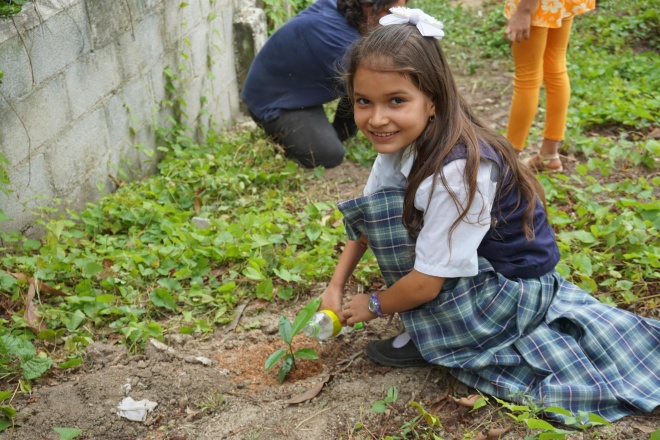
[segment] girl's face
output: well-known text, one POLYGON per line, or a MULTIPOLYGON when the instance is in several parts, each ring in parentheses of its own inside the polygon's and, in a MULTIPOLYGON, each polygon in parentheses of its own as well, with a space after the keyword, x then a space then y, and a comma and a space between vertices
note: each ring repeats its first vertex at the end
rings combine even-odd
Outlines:
POLYGON ((391 72, 381 72, 359 67, 354 75, 354 109, 355 121, 357 125, 379 153, 390 154, 406 148, 422 133, 427 124, 430 117, 434 115, 436 109, 431 99, 421 91, 405 76, 399 73, 391 72))

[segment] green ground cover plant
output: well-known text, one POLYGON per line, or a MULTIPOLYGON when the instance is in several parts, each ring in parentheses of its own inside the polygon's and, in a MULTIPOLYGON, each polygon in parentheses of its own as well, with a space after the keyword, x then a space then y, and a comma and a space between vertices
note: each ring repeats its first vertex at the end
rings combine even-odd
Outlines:
MULTIPOLYGON (((48 209, 40 223, 46 234, 39 240, 8 232, 0 233, 0 375, 4 384, 0 394, 0 431, 10 426, 14 411, 9 403, 14 393, 29 390, 30 383, 46 374, 52 364, 67 369, 81 364, 84 348, 95 340, 120 340, 136 353, 149 338, 175 332, 202 335, 230 322, 236 307, 247 300, 306 301, 310 286, 330 278, 345 233, 335 200, 319 199, 306 193, 324 176, 322 168, 309 172, 286 160, 258 131, 235 129, 217 132, 205 127, 203 141, 192 140, 196 128, 179 123, 161 131, 159 174, 138 182, 121 182, 120 189, 82 210, 47 220, 48 209), (35 295, 25 302, 32 288, 35 295)), ((578 158, 574 174, 539 176, 547 194, 550 217, 555 225, 562 255, 561 273, 602 301, 649 315, 657 306, 660 295, 660 204, 658 200, 660 141, 651 135, 660 119, 658 52, 658 13, 649 0, 637 2, 601 0, 597 11, 576 20, 569 57, 573 94, 569 117, 569 132, 562 152, 578 158)), ((479 75, 495 58, 506 64, 509 49, 500 37, 505 23, 495 2, 487 4, 482 14, 440 1, 418 0, 415 5, 445 20, 447 35, 444 44, 454 65, 469 66, 470 74, 479 75)), ((348 159, 367 167, 374 158, 374 151, 359 137, 348 144, 348 159)), ((372 254, 366 255, 355 280, 367 286, 379 276, 372 254)), ((4 157, 0 155, 0 191, 9 188, 4 157)), ((531 139, 540 139, 541 127, 534 126, 531 139)), ((176 102, 176 87, 172 86, 172 100, 176 102)))

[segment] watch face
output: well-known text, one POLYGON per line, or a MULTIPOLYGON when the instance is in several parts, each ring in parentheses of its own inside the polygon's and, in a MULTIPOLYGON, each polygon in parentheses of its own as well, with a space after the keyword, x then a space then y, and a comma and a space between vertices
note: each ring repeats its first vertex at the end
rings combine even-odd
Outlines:
POLYGON ((375 313, 375 310, 376 308, 373 300, 370 299, 368 303, 368 309, 371 313, 375 313))

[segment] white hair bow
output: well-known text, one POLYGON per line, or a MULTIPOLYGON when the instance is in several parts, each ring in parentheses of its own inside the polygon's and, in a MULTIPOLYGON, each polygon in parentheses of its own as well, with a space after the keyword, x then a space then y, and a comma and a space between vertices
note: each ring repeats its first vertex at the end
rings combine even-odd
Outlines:
POLYGON ((433 37, 439 40, 444 36, 443 28, 443 24, 435 18, 428 15, 420 9, 413 9, 405 7, 392 7, 390 10, 391 14, 382 17, 379 21, 381 25, 385 26, 393 24, 404 24, 408 23, 417 27, 423 37, 433 37))

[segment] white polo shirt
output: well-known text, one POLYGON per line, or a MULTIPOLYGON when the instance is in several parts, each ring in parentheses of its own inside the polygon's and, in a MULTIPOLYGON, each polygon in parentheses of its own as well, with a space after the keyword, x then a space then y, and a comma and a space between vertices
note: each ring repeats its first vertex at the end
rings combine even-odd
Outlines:
MULTIPOLYGON (((459 159, 451 162, 444 168, 445 178, 463 207, 458 208, 439 178, 429 204, 433 180, 433 175, 424 180, 416 192, 414 204, 415 208, 423 212, 423 225, 416 242, 416 258, 414 268, 424 274, 441 277, 450 278, 476 275, 478 271, 477 249, 491 225, 491 211, 495 196, 498 172, 498 168, 491 160, 482 160, 479 166, 477 178, 477 190, 467 215, 452 232, 450 248, 449 235, 451 226, 467 204, 468 192, 463 179, 466 159, 459 159)), ((392 154, 378 154, 365 187, 364 196, 370 195, 383 187, 405 188, 414 160, 415 154, 411 146, 392 154)))

